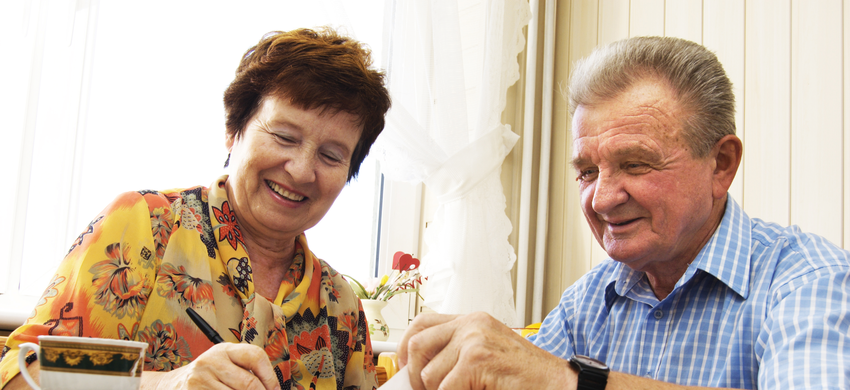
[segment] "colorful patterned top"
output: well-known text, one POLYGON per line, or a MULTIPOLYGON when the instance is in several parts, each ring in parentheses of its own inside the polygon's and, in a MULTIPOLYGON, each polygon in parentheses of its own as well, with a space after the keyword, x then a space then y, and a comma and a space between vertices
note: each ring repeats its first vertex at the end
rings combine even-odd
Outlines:
POLYGON ((67 335, 136 340, 148 343, 144 370, 167 371, 185 366, 213 345, 189 318, 185 310, 191 306, 218 331, 226 342, 253 344, 265 348, 282 388, 375 389, 376 381, 370 340, 361 303, 341 275, 310 252, 303 234, 297 238, 295 258, 273 303, 254 293, 251 265, 234 212, 230 207, 224 185, 228 176, 222 176, 209 189, 201 186, 181 190, 129 192, 121 195, 96 218, 75 241, 26 323, 10 335, 0 359, 0 385, 4 386, 18 372, 17 355, 19 343, 37 341, 37 335, 67 335))

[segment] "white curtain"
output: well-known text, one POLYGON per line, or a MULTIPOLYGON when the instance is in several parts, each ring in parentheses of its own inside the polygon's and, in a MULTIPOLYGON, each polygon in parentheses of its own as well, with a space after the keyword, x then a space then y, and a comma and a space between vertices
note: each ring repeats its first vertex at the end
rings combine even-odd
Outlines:
POLYGON ((386 128, 374 148, 387 179, 423 183, 439 205, 425 233, 427 252, 423 258, 422 273, 429 277, 424 295, 425 305, 441 313, 463 314, 484 310, 506 324, 514 324, 516 316, 510 272, 517 257, 508 241, 512 225, 505 213, 505 199, 500 180, 501 163, 519 138, 500 119, 506 103, 506 90, 519 79, 517 56, 526 43, 522 30, 531 17, 527 0, 489 0, 473 1, 443 0, 391 0, 386 17, 385 42, 386 62, 393 104, 386 128))

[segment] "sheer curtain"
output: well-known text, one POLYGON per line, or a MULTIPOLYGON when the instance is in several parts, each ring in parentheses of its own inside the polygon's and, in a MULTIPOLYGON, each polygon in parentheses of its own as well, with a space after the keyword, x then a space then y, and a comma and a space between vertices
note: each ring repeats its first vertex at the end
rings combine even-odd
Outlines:
POLYGON ((484 310, 506 324, 514 324, 516 315, 510 273, 517 256, 508 241, 512 225, 505 213, 505 199, 500 180, 501 163, 519 138, 500 119, 506 103, 506 91, 519 77, 517 56, 524 46, 523 28, 531 18, 528 3, 521 0, 463 1, 453 0, 405 1, 394 0, 389 5, 385 35, 386 64, 393 103, 387 125, 375 148, 387 179, 423 183, 438 203, 436 214, 424 233, 428 251, 423 258, 422 272, 428 277, 425 305, 439 312, 461 314, 484 310))

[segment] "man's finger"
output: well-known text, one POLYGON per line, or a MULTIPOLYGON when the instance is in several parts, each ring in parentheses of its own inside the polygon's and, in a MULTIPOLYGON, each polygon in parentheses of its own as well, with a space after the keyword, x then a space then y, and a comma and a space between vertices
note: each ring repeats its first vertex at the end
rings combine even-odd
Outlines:
POLYGON ((443 376, 451 370, 457 360, 457 349, 450 345, 456 333, 458 322, 450 321, 428 327, 410 336, 406 343, 407 347, 408 368, 412 387, 417 390, 430 389, 436 389, 441 381, 443 376))
POLYGON ((431 327, 449 322, 459 317, 458 315, 449 315, 434 313, 425 313, 417 316, 405 332, 398 344, 397 355, 398 353, 400 367, 406 366, 408 362, 408 343, 410 338, 424 330, 431 327))

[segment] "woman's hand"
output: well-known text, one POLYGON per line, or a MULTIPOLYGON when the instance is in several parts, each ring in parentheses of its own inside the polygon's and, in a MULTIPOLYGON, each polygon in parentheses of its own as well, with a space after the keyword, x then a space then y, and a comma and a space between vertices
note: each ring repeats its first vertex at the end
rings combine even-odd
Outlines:
POLYGON ((214 346, 202 354, 190 364, 169 372, 153 372, 145 371, 142 376, 142 389, 226 389, 279 390, 279 385, 271 364, 264 350, 257 346, 245 344, 223 343, 214 346))
POLYGON ((408 369, 412 388, 417 390, 428 389, 464 389, 575 388, 575 374, 567 362, 535 346, 492 317, 484 313, 474 313, 464 316, 425 314, 417 316, 403 336, 398 349, 400 364, 408 369))

